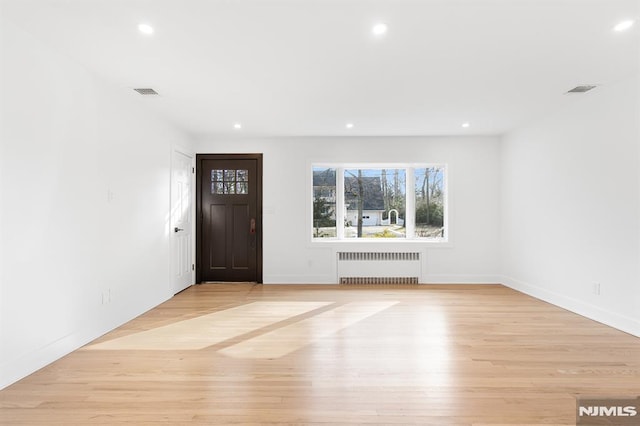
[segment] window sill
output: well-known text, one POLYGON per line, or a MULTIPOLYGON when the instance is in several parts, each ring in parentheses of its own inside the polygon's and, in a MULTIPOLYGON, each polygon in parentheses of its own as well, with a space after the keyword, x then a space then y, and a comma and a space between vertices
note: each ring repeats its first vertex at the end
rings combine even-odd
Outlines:
POLYGON ((419 245, 431 248, 450 248, 454 245, 448 240, 443 240, 417 239, 383 238, 363 238, 359 239, 355 238, 351 239, 344 239, 340 240, 336 238, 312 238, 311 244, 316 245, 367 245, 394 245, 398 246, 407 245, 419 245))

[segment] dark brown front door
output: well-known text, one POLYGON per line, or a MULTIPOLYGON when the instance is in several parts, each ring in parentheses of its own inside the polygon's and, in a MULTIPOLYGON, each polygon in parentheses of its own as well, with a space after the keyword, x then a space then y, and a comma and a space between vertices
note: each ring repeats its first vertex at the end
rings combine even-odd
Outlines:
POLYGON ((197 197, 197 281, 262 282, 262 175, 262 154, 198 154, 197 159, 198 174, 197 197))

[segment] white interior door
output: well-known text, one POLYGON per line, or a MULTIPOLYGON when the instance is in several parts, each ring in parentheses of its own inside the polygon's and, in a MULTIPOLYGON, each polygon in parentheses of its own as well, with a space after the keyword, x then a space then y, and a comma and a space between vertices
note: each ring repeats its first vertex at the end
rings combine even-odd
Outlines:
POLYGON ((172 156, 171 187, 171 278, 174 294, 181 291, 194 283, 193 232, 193 157, 174 149, 172 156))

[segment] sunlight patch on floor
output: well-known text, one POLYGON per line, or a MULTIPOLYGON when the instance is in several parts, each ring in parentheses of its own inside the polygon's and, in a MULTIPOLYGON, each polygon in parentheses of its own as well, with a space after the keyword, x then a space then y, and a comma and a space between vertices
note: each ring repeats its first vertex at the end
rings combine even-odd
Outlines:
POLYGON ((260 329, 331 304, 332 302, 263 301, 251 303, 182 321, 88 346, 84 349, 95 350, 196 350, 205 348, 260 329))
POLYGON ((219 353, 236 358, 252 358, 256 359, 271 358, 279 358, 302 348, 322 338, 335 333, 384 310, 398 303, 397 301, 366 301, 349 303, 302 320, 265 333, 220 350, 219 353))

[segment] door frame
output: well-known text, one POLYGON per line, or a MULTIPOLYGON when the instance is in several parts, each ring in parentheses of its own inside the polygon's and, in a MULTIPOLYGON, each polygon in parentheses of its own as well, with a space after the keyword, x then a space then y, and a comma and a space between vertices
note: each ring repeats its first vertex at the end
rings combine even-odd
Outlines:
POLYGON ((202 271, 202 222, 203 218, 202 203, 202 162, 206 160, 256 160, 257 181, 256 230, 256 279, 258 283, 263 283, 263 190, 262 186, 263 172, 263 153, 251 153, 249 154, 196 154, 196 231, 195 235, 196 247, 196 283, 201 283, 202 271))

